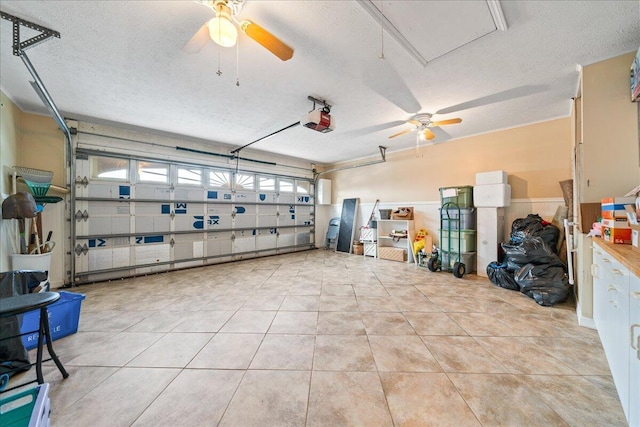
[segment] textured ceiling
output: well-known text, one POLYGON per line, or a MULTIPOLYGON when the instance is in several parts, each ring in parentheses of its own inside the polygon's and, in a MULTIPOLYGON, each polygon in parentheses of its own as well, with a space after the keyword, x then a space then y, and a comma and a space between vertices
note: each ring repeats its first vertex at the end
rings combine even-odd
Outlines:
MULTIPOLYGON (((436 141, 454 145, 457 138, 570 115, 571 97, 576 95, 578 80, 577 64, 585 65, 637 49, 640 44, 640 1, 502 1, 508 31, 497 31, 485 1, 372 1, 398 30, 430 63, 422 67, 388 32, 384 36, 384 60, 379 59, 382 44, 381 25, 357 1, 246 1, 239 16, 260 24, 296 50, 292 59, 284 63, 244 35, 239 36, 239 48, 219 48, 211 41, 197 54, 186 54, 181 48, 214 13, 194 1, 0 1, 0 10, 60 32, 61 39, 51 39, 26 51, 63 116, 194 137, 235 147, 244 145, 296 122, 313 107, 307 96, 324 99, 333 106, 331 113, 336 121, 336 130, 326 135, 298 126, 252 145, 253 149, 305 159, 322 164, 379 154, 378 145, 387 146, 390 152, 414 146, 414 132, 391 140, 387 137, 410 126, 402 123, 416 113, 436 113, 435 120, 461 116, 463 123, 434 129, 436 141)), ((46 110, 28 82, 31 78, 21 60, 11 54, 11 22, 0 20, 0 87, 22 110, 46 114, 46 110)))

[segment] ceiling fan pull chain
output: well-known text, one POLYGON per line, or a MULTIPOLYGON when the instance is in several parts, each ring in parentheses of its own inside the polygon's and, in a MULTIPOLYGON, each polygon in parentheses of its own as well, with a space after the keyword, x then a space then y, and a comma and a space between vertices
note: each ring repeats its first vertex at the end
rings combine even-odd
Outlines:
POLYGON ((240 45, 239 39, 238 42, 236 44, 236 86, 240 87, 239 78, 239 43, 240 45))
POLYGON ((220 76, 222 75, 221 68, 221 56, 220 49, 221 49, 219 45, 218 46, 218 68, 216 73, 219 77, 220 76))
POLYGON ((383 20, 384 20, 383 8, 384 0, 381 0, 381 6, 380 10, 381 14, 381 53, 379 57, 379 59, 383 60, 385 59, 384 52, 384 24, 383 20))

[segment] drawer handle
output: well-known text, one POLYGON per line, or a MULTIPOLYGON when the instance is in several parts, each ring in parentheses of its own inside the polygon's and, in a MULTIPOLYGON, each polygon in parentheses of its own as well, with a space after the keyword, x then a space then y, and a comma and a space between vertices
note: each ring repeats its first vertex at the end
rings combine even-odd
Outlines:
POLYGON ((624 274, 618 269, 611 269, 611 271, 613 274, 622 276, 624 274))
POLYGON ((634 299, 640 299, 640 292, 632 292, 631 294, 634 299))
POLYGON ((592 264, 591 267, 591 275, 596 278, 599 278, 599 266, 596 264, 592 264))
POLYGON ((638 344, 635 344, 634 341, 634 330, 636 327, 640 328, 640 324, 634 324, 630 326, 630 337, 631 347, 636 350, 640 350, 640 334, 638 337, 638 344))
POLYGON ((617 307, 617 289, 614 285, 609 285, 607 289, 608 297, 609 299, 609 303, 613 304, 614 307, 617 307), (612 292, 614 293, 612 298, 612 292))
POLYGON ((609 259, 605 258, 603 258, 603 262, 607 263, 611 263, 611 261, 609 259))

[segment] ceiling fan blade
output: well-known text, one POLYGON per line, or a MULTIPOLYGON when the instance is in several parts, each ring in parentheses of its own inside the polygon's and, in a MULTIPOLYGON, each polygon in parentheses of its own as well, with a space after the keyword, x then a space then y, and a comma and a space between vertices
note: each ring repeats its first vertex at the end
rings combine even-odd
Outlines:
POLYGON ((452 118, 454 119, 450 119, 439 121, 431 122, 431 126, 439 126, 453 124, 457 124, 462 122, 462 119, 460 118, 452 118))
POLYGON ((409 123, 416 126, 421 126, 422 124, 421 122, 417 120, 410 119, 406 121, 408 122, 406 123, 409 123))
POLYGON ((403 131, 402 131, 393 135, 389 136, 389 139, 397 137, 403 135, 412 131, 414 129, 408 129, 403 131))
POLYGON ((208 24, 208 20, 194 35, 185 45, 182 50, 187 53, 196 53, 200 51, 211 39, 209 33, 208 24))
POLYGON ((293 49, 288 46, 272 34, 260 26, 248 20, 240 21, 240 29, 247 35, 283 61, 289 60, 293 55, 293 49))
POLYGON ((431 140, 435 138, 436 136, 430 129, 426 128, 423 132, 424 137, 428 140, 431 140))

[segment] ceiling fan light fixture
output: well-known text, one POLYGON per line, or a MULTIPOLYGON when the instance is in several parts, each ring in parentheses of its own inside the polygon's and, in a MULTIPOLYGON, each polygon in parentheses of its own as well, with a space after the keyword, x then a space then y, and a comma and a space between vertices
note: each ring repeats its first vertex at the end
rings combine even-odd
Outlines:
POLYGON ((210 20, 208 24, 210 37, 216 43, 224 47, 231 47, 235 45, 237 40, 238 34, 236 27, 227 17, 221 14, 210 20))

